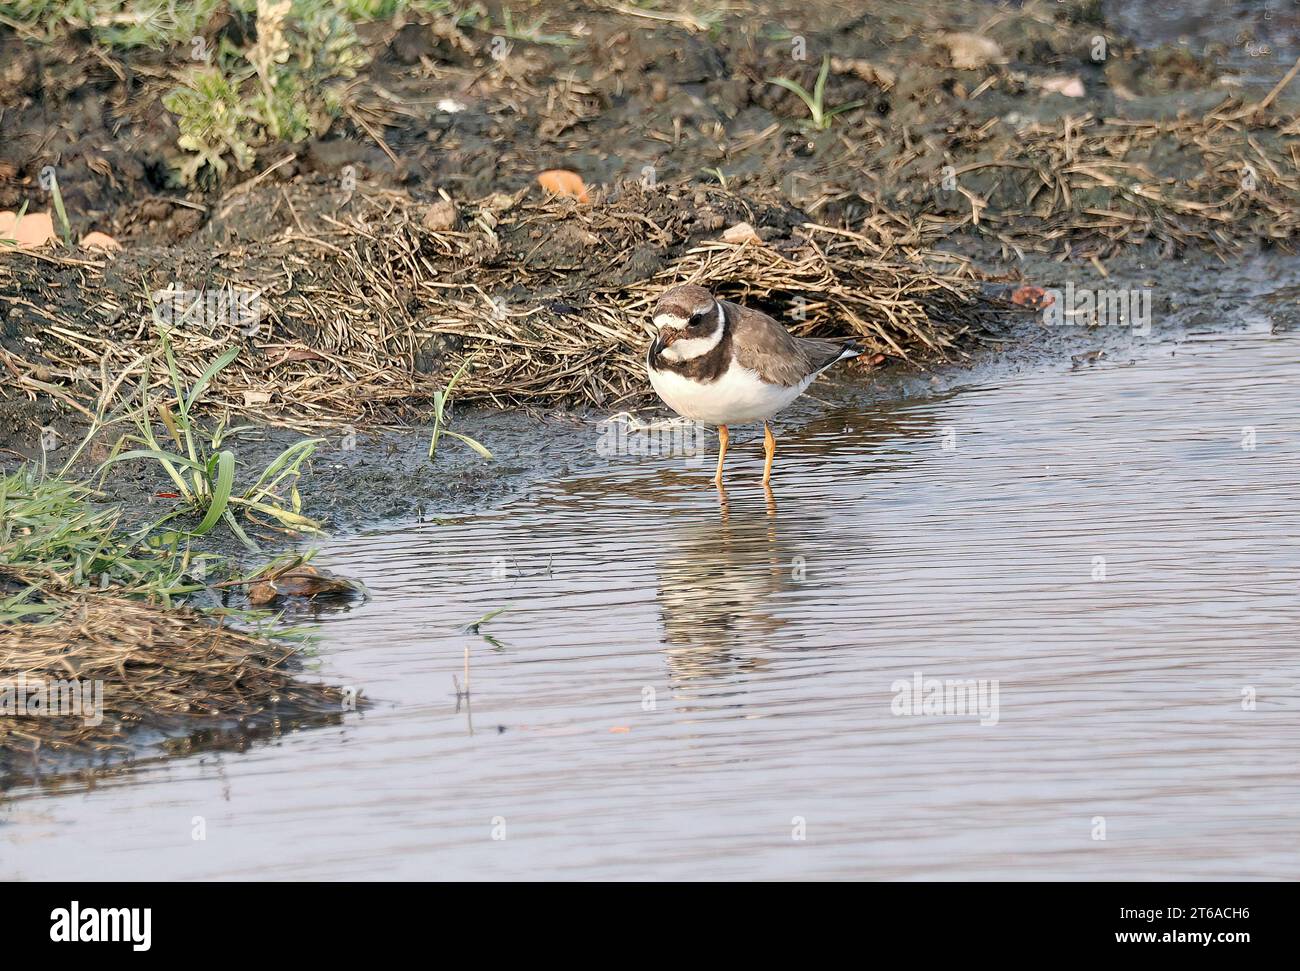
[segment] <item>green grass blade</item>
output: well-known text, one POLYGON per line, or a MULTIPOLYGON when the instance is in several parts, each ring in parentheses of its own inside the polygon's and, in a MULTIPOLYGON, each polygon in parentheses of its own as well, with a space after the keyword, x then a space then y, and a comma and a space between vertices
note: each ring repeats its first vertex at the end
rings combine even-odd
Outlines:
POLYGON ((224 352, 206 369, 193 386, 188 396, 184 401, 183 414, 187 415, 206 387, 220 371, 234 361, 239 353, 240 349, 237 345, 224 352))
POLYGON ((200 536, 205 534, 215 526, 227 509, 234 480, 235 466, 235 455, 228 450, 220 452, 216 457, 217 469, 211 502, 204 518, 193 531, 193 535, 200 536))
POLYGON ((447 396, 450 396, 456 384, 462 376, 467 370, 474 358, 472 354, 470 357, 466 358, 450 380, 445 390, 447 396))
POLYGON ((151 448, 133 450, 128 452, 110 456, 98 469, 102 480, 110 466, 121 460, 129 458, 149 458, 159 462, 187 502, 194 504, 197 499, 190 487, 177 469, 175 463, 192 466, 199 469, 204 467, 181 456, 151 448))
POLYGON ((182 403, 185 399, 184 389, 179 370, 170 342, 166 334, 162 334, 159 339, 164 352, 164 358, 178 404, 182 403))
POLYGON ((257 543, 253 541, 239 525, 228 507, 223 513, 222 517, 225 521, 231 530, 249 550, 256 552, 260 552, 260 548, 257 543))
POLYGON ((805 104, 809 110, 810 114, 815 116, 818 110, 812 95, 804 88, 796 82, 785 78, 767 78, 768 82, 785 88, 796 94, 805 104))
POLYGON ((823 115, 825 89, 830 69, 830 56, 825 54, 813 91, 813 97, 815 105, 814 113, 819 117, 823 115))
POLYGON ((192 425, 189 419, 183 380, 169 341, 164 333, 161 340, 167 366, 176 398, 177 406, 181 411, 181 416, 183 420, 179 423, 184 439, 186 450, 191 460, 197 460, 198 454, 194 439, 192 425))
POLYGON ((270 481, 272 486, 278 481, 278 474, 287 469, 294 470, 313 453, 316 447, 326 441, 321 438, 311 438, 295 443, 281 452, 279 456, 266 467, 252 487, 245 491, 244 495, 248 497, 263 491, 264 484, 270 481))
POLYGON ((823 117, 829 118, 846 111, 861 107, 868 102, 860 100, 844 104, 825 112, 823 117))
POLYGON ((320 532, 320 523, 308 517, 297 514, 281 507, 239 497, 232 497, 230 502, 261 512, 276 519, 288 528, 298 531, 320 532))
POLYGON ((466 629, 471 632, 478 633, 478 628, 482 625, 487 623, 503 613, 513 608, 513 603, 495 609, 486 613, 476 621, 466 625, 466 629))
POLYGON ((433 460, 442 431, 441 427, 443 418, 445 399, 444 392, 440 390, 434 393, 434 426, 432 431, 428 454, 429 459, 433 460))
POLYGON ((475 355, 471 355, 465 359, 449 381, 445 388, 434 393, 434 427, 432 432, 428 454, 430 461, 435 457, 437 446, 443 431, 445 408, 458 381, 467 370, 474 359, 475 355))
POLYGON ((13 230, 15 238, 11 239, 8 238, 0 239, 0 245, 17 247, 17 242, 16 238, 18 225, 24 217, 28 208, 28 201, 24 200, 17 212, 13 226, 13 230))
POLYGON ((493 460, 494 456, 485 446, 468 436, 448 430, 443 433, 449 435, 461 441, 469 446, 482 457, 489 460, 493 460))
POLYGON ((64 240, 67 246, 71 249, 72 243, 71 229, 58 181, 57 174, 51 173, 51 186, 50 190, 64 240))

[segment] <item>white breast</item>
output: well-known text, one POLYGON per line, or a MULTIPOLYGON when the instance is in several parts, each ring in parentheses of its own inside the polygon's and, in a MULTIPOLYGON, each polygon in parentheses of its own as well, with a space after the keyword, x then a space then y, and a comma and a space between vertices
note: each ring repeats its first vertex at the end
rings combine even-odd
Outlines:
POLYGON ((795 386, 787 387, 762 381, 756 372, 733 361, 727 371, 716 381, 705 383, 694 381, 671 371, 648 369, 652 386, 664 402, 679 415, 693 420, 716 425, 744 424, 769 418, 789 405, 803 393, 816 375, 811 375, 795 386))

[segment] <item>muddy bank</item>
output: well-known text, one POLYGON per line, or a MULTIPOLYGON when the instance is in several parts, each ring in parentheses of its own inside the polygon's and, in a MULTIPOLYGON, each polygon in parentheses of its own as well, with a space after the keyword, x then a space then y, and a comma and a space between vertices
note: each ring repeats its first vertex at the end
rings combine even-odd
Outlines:
MULTIPOLYGON (((337 102, 301 143, 285 142, 254 124, 239 133, 246 156, 208 130, 199 138, 226 170, 209 165, 195 187, 179 184, 194 153, 177 144, 188 129, 180 107, 162 102, 196 76, 190 39, 140 46, 84 31, 3 28, 5 131, 0 207, 49 203, 37 179, 42 165, 57 166, 76 230, 99 228, 124 240, 215 245, 263 238, 294 227, 294 207, 273 202, 246 213, 230 205, 230 189, 254 175, 270 186, 315 184, 320 194, 365 184, 436 202, 440 188, 459 201, 528 189, 542 168, 573 168, 594 188, 645 179, 775 187, 819 221, 919 238, 964 230, 1058 253, 1081 247, 1104 256, 1120 245, 1149 238, 1177 246, 1224 246, 1256 236, 1295 192, 1293 92, 1268 93, 1295 60, 1295 16, 1199 18, 1180 25, 1115 2, 1028 3, 1014 10, 978 3, 897 4, 860 14, 820 0, 793 11, 772 2, 701 16, 547 0, 507 12, 490 4, 448 17, 405 8, 394 19, 345 25, 352 75, 331 88, 337 102), (846 108, 824 130, 809 126, 809 107, 770 79, 787 77, 811 91, 824 58, 829 60, 824 109, 846 108), (1062 233, 1026 233, 1020 216, 1058 216, 1062 233), (1254 167, 1259 186, 1242 192, 1240 168, 1254 167), (1122 212, 1124 219, 1087 220, 1093 209, 1122 212)), ((248 50, 258 35, 256 19, 235 4, 199 25, 204 46, 248 50)), ((1292 222, 1262 235, 1288 239, 1292 222)))
MULTIPOLYGON (((1265 328, 1281 333, 1300 328, 1296 297, 1300 292, 1300 263, 1283 255, 1264 255, 1209 273, 1198 259, 1167 262, 1134 256, 1114 261, 1106 276, 1046 259, 1027 262, 1026 271, 1046 287, 1112 288, 1149 293, 1151 316, 1146 333, 1140 326, 1056 326, 1042 312, 1013 314, 998 331, 966 346, 950 360, 925 365, 894 361, 865 372, 827 375, 813 386, 806 401, 777 419, 777 427, 795 427, 822 407, 855 403, 868 406, 895 399, 946 395, 962 387, 1002 381, 1047 367, 1065 370, 1130 360, 1158 344, 1182 341, 1195 334, 1265 328)), ((532 485, 639 459, 635 453, 611 457, 600 445, 621 420, 613 408, 502 410, 470 404, 453 406, 451 426, 490 448, 495 460, 487 461, 453 440, 441 444, 435 463, 427 458, 429 427, 358 429, 354 435, 328 430, 299 483, 307 511, 336 536, 390 521, 427 522, 479 511, 528 495, 532 485)), ((161 515, 173 505, 156 494, 169 484, 152 463, 120 465, 104 484, 107 500, 123 504, 138 517, 161 515)), ((258 469, 301 436, 289 428, 260 427, 231 439, 243 466, 258 469)), ((670 415, 660 404, 639 402, 627 411, 630 419, 651 422, 670 415)), ((284 542, 272 534, 256 534, 273 550, 284 542)), ((237 555, 233 539, 222 550, 237 555)))
MULTIPOLYGON (((1001 320, 979 276, 1020 279, 1033 253, 1099 269, 1123 253, 1244 255, 1259 245, 1289 247, 1300 211, 1293 75, 1282 44, 1244 71, 1230 37, 1209 27, 1188 46, 1144 46, 1117 27, 1134 25, 1109 3, 1029 4, 1012 12, 973 4, 902 5, 873 17, 814 2, 794 16, 772 4, 708 17, 534 2, 524 15, 485 8, 451 17, 399 7, 395 19, 346 25, 349 77, 321 83, 331 97, 309 139, 287 141, 254 120, 218 144, 213 125, 194 129, 173 96, 203 71, 235 69, 221 60, 199 70, 181 45, 126 46, 122 38, 50 25, 0 28, 6 59, 0 206, 50 206, 41 172, 53 167, 76 239, 89 228, 112 233, 125 247, 115 255, 67 248, 0 257, 0 346, 9 376, 2 417, 13 448, 61 418, 75 423, 135 380, 157 330, 154 296, 257 301, 251 320, 220 312, 186 328, 178 349, 191 376, 227 346, 242 345, 241 362, 213 387, 219 406, 251 420, 314 428, 421 421, 454 367, 473 357, 461 397, 498 405, 623 408, 643 401, 641 315, 657 290, 690 278, 774 311, 803 334, 858 334, 873 352, 924 366, 947 357, 1001 320), (539 170, 569 168, 584 179, 586 200, 549 199, 536 182, 539 170), (811 89, 825 67, 822 103, 810 106, 777 78, 811 89)), ((257 20, 237 4, 200 25, 205 42, 254 57, 257 20)), ((298 83, 298 60, 287 54, 284 83, 298 83)))
MULTIPOLYGON (((616 406, 647 397, 642 368, 646 317, 659 291, 683 279, 708 280, 717 292, 775 312, 803 335, 857 335, 873 354, 933 361, 996 323, 1012 308, 990 298, 965 259, 929 250, 883 247, 860 234, 807 221, 807 215, 762 196, 684 184, 649 188, 631 183, 598 204, 498 195, 464 208, 462 229, 429 229, 410 200, 386 194, 356 194, 336 213, 306 208, 314 196, 298 189, 298 228, 293 233, 207 253, 140 246, 106 258, 14 252, 0 264, 0 279, 10 296, 0 356, 15 380, 14 391, 53 398, 84 416, 137 397, 139 380, 159 370, 159 334, 166 332, 183 369, 195 380, 227 348, 239 347, 239 358, 212 381, 208 402, 245 420, 274 421, 302 428, 411 421, 420 417, 462 360, 472 364, 456 387, 460 398, 505 405, 616 406), (757 236, 733 243, 719 236, 735 225, 754 226, 757 236)), ((269 206, 268 189, 247 192, 252 210, 269 206)))
POLYGON ((22 780, 58 778, 69 772, 93 772, 145 754, 228 746, 298 726, 329 723, 360 707, 360 695, 320 683, 307 672, 302 638, 267 610, 228 609, 227 594, 240 594, 243 608, 268 604, 276 586, 310 581, 322 592, 353 595, 355 587, 328 582, 328 576, 294 558, 274 563, 255 578, 199 535, 184 536, 167 527, 168 519, 139 502, 120 508, 89 487, 29 466, 0 476, 0 789, 22 780))
MULTIPOLYGON (((157 340, 164 321, 191 382, 223 351, 238 346, 239 360, 215 379, 203 419, 287 426, 325 438, 302 485, 308 501, 330 528, 465 509, 517 494, 538 476, 560 473, 597 438, 596 423, 613 412, 654 408, 641 372, 644 312, 659 289, 687 278, 774 313, 801 334, 856 335, 873 351, 857 376, 882 389, 973 373, 971 367, 1089 353, 1100 334, 1044 329, 1030 309, 1004 299, 1015 285, 1153 284, 1157 314, 1174 313, 1205 280, 1221 280, 1219 259, 1290 247, 1299 208, 1290 21, 1142 19, 1121 3, 899 5, 868 15, 816 1, 792 13, 773 3, 709 16, 541 2, 511 16, 492 6, 443 16, 396 3, 394 18, 344 25, 351 75, 319 85, 336 96, 310 137, 292 142, 251 124, 246 157, 226 145, 211 164, 185 174, 196 137, 170 95, 208 69, 232 71, 238 60, 194 64, 188 38, 139 38, 69 19, 1 25, 0 207, 51 206, 42 171, 54 167, 75 240, 89 229, 111 232, 124 246, 116 254, 65 246, 0 254, 0 446, 7 461, 61 452, 80 439, 93 415, 131 409, 146 371, 163 392, 157 340), (422 457, 433 398, 465 358, 473 362, 457 393, 458 428, 496 447, 492 465, 452 443, 433 468, 422 457), (551 166, 578 172, 589 199, 548 198, 535 177, 551 166), (771 78, 812 86, 825 65, 824 110, 845 108, 818 128, 800 97, 771 78), (515 417, 466 408, 525 406, 515 417), (741 223, 754 234, 723 241, 741 223)), ((195 8, 205 45, 248 54, 259 37, 256 16, 239 3, 195 8)), ((104 487, 140 517, 168 508, 167 486, 149 466, 119 464, 104 487)), ((240 468, 257 468, 296 434, 261 426, 235 435, 240 468)), ((83 469, 109 452, 114 431, 107 431, 83 469)), ((1285 293, 1267 311, 1285 315, 1285 293)))

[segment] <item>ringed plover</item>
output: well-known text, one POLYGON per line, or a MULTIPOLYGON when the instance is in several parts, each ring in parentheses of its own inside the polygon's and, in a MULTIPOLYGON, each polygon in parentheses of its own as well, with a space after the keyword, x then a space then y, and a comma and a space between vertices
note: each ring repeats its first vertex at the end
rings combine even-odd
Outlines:
POLYGON ((769 484, 776 443, 767 420, 797 399, 820 373, 839 361, 859 356, 863 350, 853 341, 795 337, 769 315, 715 298, 699 285, 679 285, 661 294, 652 315, 657 334, 647 354, 647 369, 652 386, 663 401, 680 416, 719 427, 720 451, 714 484, 721 488, 729 425, 763 420, 765 453, 763 484, 769 484))

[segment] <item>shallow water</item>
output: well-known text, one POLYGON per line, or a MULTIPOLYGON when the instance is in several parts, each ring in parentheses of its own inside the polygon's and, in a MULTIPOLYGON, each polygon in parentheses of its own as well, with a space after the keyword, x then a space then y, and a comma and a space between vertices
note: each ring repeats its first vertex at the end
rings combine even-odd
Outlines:
POLYGON ((1105 0, 1103 7, 1106 24, 1117 33, 1142 47, 1151 49, 1166 45, 1186 47, 1197 55, 1211 53, 1217 63, 1231 70, 1243 83, 1273 85, 1294 62, 1300 51, 1300 11, 1295 3, 1226 3, 1222 0, 1141 0, 1105 0))
POLYGON ((1259 332, 1192 339, 1093 367, 1050 366, 994 384, 883 405, 803 403, 783 425, 772 504, 756 482, 762 452, 754 432, 735 435, 726 504, 707 486, 708 460, 623 456, 549 483, 485 515, 378 530, 329 546, 321 562, 368 583, 373 600, 322 620, 321 675, 362 687, 375 704, 340 727, 301 732, 246 752, 147 764, 70 795, 31 791, 0 806, 0 861, 15 878, 784 878, 1295 878, 1300 875, 1300 642, 1300 431, 1296 419, 1300 335, 1259 332), (985 681, 986 714, 902 710, 899 686, 920 678, 985 681), (456 695, 469 648, 470 706, 456 695), (464 625, 508 605, 473 634, 464 625), (201 816, 207 839, 191 838, 201 816))

